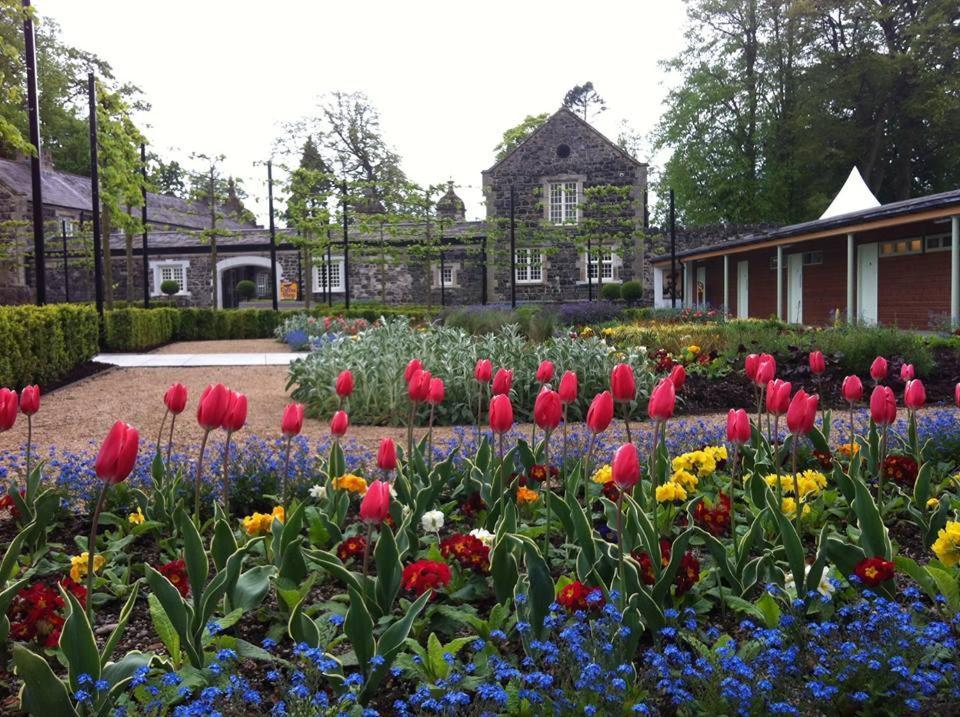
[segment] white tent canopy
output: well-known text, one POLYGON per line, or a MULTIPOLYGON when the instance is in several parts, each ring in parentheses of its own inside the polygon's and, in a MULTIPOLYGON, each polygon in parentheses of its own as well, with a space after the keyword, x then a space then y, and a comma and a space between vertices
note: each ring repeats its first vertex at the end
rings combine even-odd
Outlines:
POLYGON ((820 219, 825 219, 881 206, 879 202, 867 186, 856 166, 854 166, 843 186, 825 212, 821 215, 820 219))

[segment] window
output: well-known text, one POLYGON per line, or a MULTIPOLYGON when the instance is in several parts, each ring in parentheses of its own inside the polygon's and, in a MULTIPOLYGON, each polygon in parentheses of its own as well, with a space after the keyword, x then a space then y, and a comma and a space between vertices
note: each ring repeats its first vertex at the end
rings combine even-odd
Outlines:
POLYGON ((154 261, 149 263, 153 274, 153 288, 152 295, 157 296, 162 295, 161 286, 164 281, 176 281, 179 288, 175 295, 188 295, 189 293, 187 284, 189 261, 171 260, 173 261, 154 261))
POLYGON ((810 252, 804 252, 802 262, 804 266, 823 265, 823 251, 812 251, 810 252))
MULTIPOLYGON (((599 263, 600 267, 600 275, 603 282, 618 280, 620 277, 620 268, 622 265, 622 259, 611 251, 604 251, 602 259, 599 263)), ((589 273, 589 279, 595 283, 598 275, 598 258, 596 253, 591 253, 588 269, 589 273)), ((582 258, 583 265, 587 267, 587 254, 584 254, 582 258)), ((582 274, 583 278, 586 283, 586 275, 582 274)))
POLYGON ((925 252, 950 251, 952 247, 952 238, 950 233, 945 233, 943 234, 927 236, 925 238, 925 252))
POLYGON ((534 249, 516 249, 516 272, 515 279, 517 283, 542 283, 543 279, 543 264, 544 258, 542 253, 534 249))
POLYGON ((554 224, 574 224, 578 222, 579 189, 579 182, 575 180, 548 182, 549 213, 548 217, 550 222, 554 224))
POLYGON ((258 298, 263 298, 270 295, 269 286, 269 282, 270 274, 267 272, 258 272, 256 276, 256 286, 258 298))
POLYGON ((69 218, 62 218, 61 221, 61 229, 64 235, 68 237, 73 237, 75 233, 75 224, 73 219, 69 218))
POLYGON ((923 246, 923 240, 918 238, 881 242, 880 247, 880 258, 893 256, 916 254, 921 253, 923 246))
MULTIPOLYGON (((329 266, 330 282, 329 291, 334 293, 343 291, 343 261, 342 257, 333 256, 329 266)), ((320 262, 316 262, 313 268, 313 292, 322 294, 328 291, 327 284, 327 263, 324 261, 320 262)))
POLYGON ((460 264, 456 262, 445 261, 443 265, 442 278, 439 262, 432 264, 431 268, 432 280, 432 289, 441 289, 441 277, 442 279, 442 286, 446 289, 458 287, 458 283, 460 264))

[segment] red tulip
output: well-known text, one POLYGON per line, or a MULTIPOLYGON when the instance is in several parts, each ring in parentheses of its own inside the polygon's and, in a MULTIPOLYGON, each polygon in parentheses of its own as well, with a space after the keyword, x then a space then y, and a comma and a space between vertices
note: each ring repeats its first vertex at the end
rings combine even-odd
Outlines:
POLYGON ((39 410, 40 404, 40 390, 38 385, 30 385, 23 388, 20 397, 20 409, 23 414, 29 416, 34 414, 39 410))
POLYGON ((512 428, 514 419, 512 405, 508 396, 504 394, 497 394, 491 399, 489 407, 489 426, 495 433, 504 434, 512 428))
POLYGON ((286 406, 283 413, 281 425, 282 434, 286 437, 290 437, 299 435, 302 429, 304 417, 304 408, 303 404, 297 403, 291 403, 286 406))
POLYGON ((917 410, 924 406, 926 399, 925 389, 923 383, 918 378, 907 381, 904 392, 904 402, 907 408, 911 410, 917 410))
POLYGON ((124 481, 129 475, 135 464, 139 447, 139 435, 136 429, 121 421, 117 421, 111 429, 103 443, 95 461, 94 468, 96 475, 106 482, 115 484, 124 481))
POLYGON ((562 415, 562 405, 560 397, 556 391, 550 390, 545 387, 538 395, 535 401, 534 412, 534 418, 536 423, 542 430, 547 431, 554 429, 559 425, 562 415))
POLYGON ((244 394, 237 392, 230 392, 230 401, 221 426, 225 430, 229 432, 234 432, 240 430, 244 426, 247 416, 247 399, 244 394))
POLYGON ((648 415, 656 421, 665 421, 672 417, 674 411, 676 398, 674 383, 668 377, 661 380, 652 392, 648 402, 648 415))
POLYGON ((217 384, 205 388, 197 405, 197 420, 199 425, 206 430, 210 431, 220 427, 229 406, 230 392, 223 384, 217 384))
POLYGON ((874 422, 879 425, 890 425, 896 420, 897 406, 895 396, 893 391, 890 387, 884 386, 876 386, 872 393, 870 400, 870 407, 871 417, 874 422))
POLYGON ((561 378, 558 391, 562 404, 569 405, 577 400, 579 388, 577 374, 573 371, 567 370, 561 378))
MULTIPOLYGON (((10 430, 15 424, 18 413, 19 405, 18 396, 16 392, 7 388, 0 388, 0 432, 10 430)), ((960 384, 957 388, 960 389, 960 384)))
POLYGON ((335 390, 338 396, 342 399, 349 397, 352 393, 354 389, 354 378, 352 372, 349 370, 343 370, 337 377, 335 385, 335 390))
POLYGON ((494 395, 509 394, 512 385, 513 375, 513 371, 508 369, 499 368, 493 378, 492 391, 494 395))
POLYGON ((669 377, 673 383, 676 390, 677 391, 681 390, 686 380, 686 372, 682 364, 676 363, 673 367, 669 375, 669 377))
POLYGON ((848 402, 853 403, 861 400, 863 395, 863 386, 861 381, 857 375, 849 375, 843 379, 841 390, 843 397, 848 402))
POLYGON ((369 486, 361 502, 359 512, 360 519, 364 522, 372 524, 380 524, 389 516, 390 498, 390 484, 380 480, 375 480, 369 486))
POLYGON ((813 374, 820 374, 824 373, 826 369, 824 357, 821 351, 814 351, 809 354, 809 365, 810 369, 813 374))
POLYGON ((391 471, 396 469, 397 465, 397 457, 395 441, 391 438, 383 438, 380 443, 377 455, 377 464, 380 469, 386 471, 391 471))
POLYGON ((776 361, 770 354, 761 354, 754 381, 759 386, 764 386, 776 376, 776 361))
POLYGON ((552 361, 547 360, 543 360, 539 365, 536 375, 536 381, 541 384, 548 383, 553 379, 554 371, 554 365, 552 361))
POLYGON ((177 415, 183 412, 186 406, 188 394, 187 387, 179 383, 174 383, 166 391, 163 398, 165 404, 170 413, 177 415))
POLYGON ((333 415, 330 422, 330 430, 331 434, 339 438, 346 434, 349 426, 349 418, 347 413, 342 410, 338 410, 333 415))
POLYGON ((423 370, 423 363, 418 359, 413 359, 408 362, 404 372, 404 378, 405 382, 409 383, 412 377, 417 370, 423 370))
POLYGON ((408 382, 408 396, 411 401, 415 403, 421 403, 427 400, 429 394, 431 377, 430 371, 418 369, 413 372, 408 382))
POLYGON ((870 374, 875 382, 879 383, 885 380, 888 374, 888 363, 882 356, 877 356, 871 365, 870 370, 870 374))
POLYGON ((595 396, 590 405, 587 412, 586 421, 589 428, 595 435, 604 432, 608 427, 612 421, 614 410, 614 402, 611 393, 607 390, 595 396))
POLYGON ((434 406, 442 403, 445 395, 445 386, 442 379, 434 377, 430 379, 427 392, 426 401, 434 406))
POLYGON ((786 382, 778 379, 767 382, 765 402, 767 411, 776 416, 782 415, 786 413, 790 404, 792 386, 790 382, 786 382))
POLYGON ((760 356, 756 354, 749 354, 745 359, 745 373, 747 377, 751 382, 755 382, 758 367, 759 367, 760 356))
POLYGON ((915 378, 915 370, 913 365, 908 363, 901 364, 900 375, 902 381, 906 382, 915 378))
POLYGON ((492 372, 492 364, 490 359, 478 359, 475 366, 474 377, 478 382, 485 384, 491 382, 492 372))
POLYGON ((613 481, 621 490, 627 490, 633 487, 639 481, 640 473, 639 457, 635 445, 630 442, 619 447, 615 454, 611 465, 613 481))
POLYGON ((732 444, 742 445, 750 441, 751 435, 751 428, 749 418, 744 409, 730 409, 728 413, 727 424, 727 441, 732 444))
POLYGON ((955 404, 960 408, 960 382, 955 387, 954 397, 955 399, 955 404))
POLYGON ((786 415, 787 425, 790 432, 795 435, 806 435, 813 430, 819 399, 818 395, 809 395, 801 389, 797 391, 790 403, 786 415))
POLYGON ((629 402, 634 400, 636 396, 636 388, 634 372, 632 367, 623 363, 619 363, 612 369, 610 379, 610 387, 612 395, 615 401, 620 402, 629 402))

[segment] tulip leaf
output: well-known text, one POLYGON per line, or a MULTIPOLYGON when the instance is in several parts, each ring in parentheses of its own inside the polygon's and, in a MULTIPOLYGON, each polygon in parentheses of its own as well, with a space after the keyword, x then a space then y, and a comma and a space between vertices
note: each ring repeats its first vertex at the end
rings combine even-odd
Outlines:
POLYGON ((71 702, 67 686, 53 672, 47 660, 31 651, 20 643, 13 643, 13 660, 18 675, 23 681, 24 685, 21 695, 21 707, 27 714, 70 717, 78 715, 71 702))
POLYGON ((182 508, 177 510, 177 520, 184 542, 184 557, 193 598, 195 614, 199 615, 201 602, 209 573, 208 556, 197 528, 193 521, 182 508))
POLYGON ((75 596, 61 587, 60 591, 65 603, 69 604, 69 610, 61 632, 59 646, 66 659, 71 691, 77 691, 81 686, 77 678, 83 674, 89 674, 95 681, 100 678, 101 670, 100 656, 92 628, 84 610, 75 596))
POLYGON ((350 600, 344 624, 344 633, 348 638, 357 658, 358 664, 364 675, 368 675, 371 666, 370 661, 374 654, 376 646, 373 635, 374 622, 366 606, 362 595, 352 587, 348 587, 350 600))
POLYGON ((377 688, 391 667, 400 649, 404 645, 412 627, 414 621, 420 614, 431 597, 432 591, 427 591, 414 602, 407 607, 403 617, 393 622, 383 633, 375 648, 375 654, 382 658, 382 661, 371 669, 361 693, 361 700, 367 700, 377 688))
POLYGON ((377 543, 374 554, 377 571, 375 593, 381 614, 389 614, 401 586, 402 570, 399 552, 394 535, 390 527, 385 524, 381 524, 377 543))
POLYGON ((304 614, 305 597, 298 601, 291 613, 288 623, 288 632, 295 643, 305 643, 309 646, 315 648, 320 647, 320 631, 317 625, 313 619, 304 614))
POLYGON ((230 604, 235 608, 241 609, 245 612, 250 611, 259 606, 270 587, 270 579, 276 569, 271 565, 262 565, 254 567, 240 575, 231 592, 230 604))
POLYGON ((524 556, 524 561, 530 586, 530 592, 528 596, 530 621, 534 635, 539 639, 544 633, 544 621, 550 611, 549 605, 555 600, 555 587, 546 562, 534 541, 525 536, 515 534, 514 539, 520 541, 524 556))
POLYGON ((892 547, 886 527, 883 522, 877 505, 863 480, 855 482, 855 490, 856 496, 853 506, 861 533, 860 540, 863 547, 868 556, 875 556, 890 560, 892 552, 892 547))
POLYGON ((211 554, 217 571, 223 570, 227 560, 238 548, 238 546, 235 536, 226 519, 216 519, 214 526, 214 534, 211 541, 211 554))
POLYGON ((175 668, 179 668, 181 660, 181 646, 180 637, 178 633, 156 595, 150 592, 147 596, 150 615, 153 627, 174 663, 175 668))
POLYGON ((491 553, 491 575, 495 594, 498 604, 506 603, 513 596, 513 588, 519 578, 519 572, 517 560, 513 553, 511 541, 507 535, 504 535, 497 540, 491 553))
MULTIPOLYGON (((782 511, 773 492, 768 487, 767 492, 767 503, 777 523, 788 564, 798 589, 805 584, 805 556, 801 540, 796 528, 793 523, 782 511)), ((801 510, 799 504, 797 509, 801 510)))
POLYGON ((924 463, 919 470, 914 487, 913 498, 919 510, 926 511, 926 505, 930 497, 930 491, 931 477, 933 469, 932 464, 928 463, 924 463))
POLYGON ((20 557, 23 544, 27 537, 32 525, 28 525, 13 538, 8 546, 0 563, 0 585, 5 584, 12 575, 18 563, 18 558, 20 557))

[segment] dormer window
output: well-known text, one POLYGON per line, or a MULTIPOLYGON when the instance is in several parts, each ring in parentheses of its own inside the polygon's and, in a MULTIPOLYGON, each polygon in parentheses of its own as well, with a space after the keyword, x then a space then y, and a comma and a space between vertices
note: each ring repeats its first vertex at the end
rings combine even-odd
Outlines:
POLYGON ((547 182, 549 207, 548 217, 550 222, 557 225, 578 223, 579 213, 579 205, 580 183, 576 180, 565 180, 547 182))

